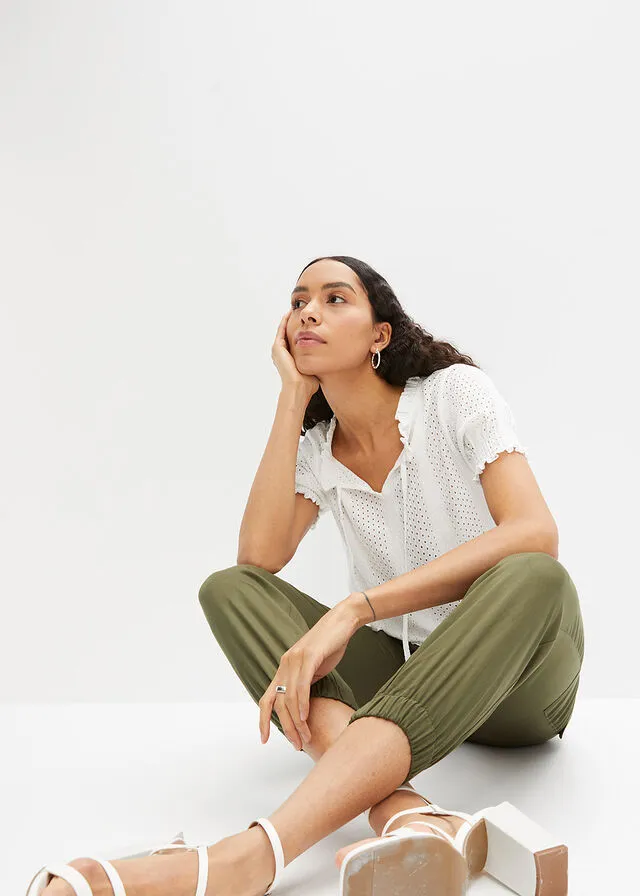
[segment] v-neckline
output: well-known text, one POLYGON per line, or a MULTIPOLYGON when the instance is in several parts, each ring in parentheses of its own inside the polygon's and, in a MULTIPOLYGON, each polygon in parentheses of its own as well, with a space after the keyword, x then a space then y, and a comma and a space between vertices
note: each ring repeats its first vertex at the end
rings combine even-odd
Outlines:
POLYGON ((370 484, 364 480, 353 471, 334 456, 332 451, 333 437, 337 421, 335 415, 331 419, 329 430, 327 436, 327 449, 330 459, 366 488, 366 490, 379 497, 383 495, 387 486, 391 479, 392 475, 401 463, 406 451, 405 437, 400 426, 400 414, 402 407, 404 401, 408 395, 409 386, 407 381, 399 398, 394 417, 394 419, 398 425, 398 430, 402 443, 402 448, 396 460, 387 475, 379 492, 372 488, 370 484))

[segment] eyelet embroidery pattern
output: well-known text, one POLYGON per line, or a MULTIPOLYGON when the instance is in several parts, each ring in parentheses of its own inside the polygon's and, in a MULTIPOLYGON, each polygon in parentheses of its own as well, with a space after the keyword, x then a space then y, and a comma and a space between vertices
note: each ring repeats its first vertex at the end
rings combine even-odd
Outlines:
MULTIPOLYGON (((396 417, 404 450, 379 494, 333 457, 329 448, 336 420, 322 421, 307 431, 299 444, 294 490, 317 503, 320 511, 311 528, 315 527, 326 511, 331 510, 345 544, 349 591, 366 590, 420 566, 495 526, 478 477, 486 464, 494 461, 502 451, 517 451, 528 457, 530 451, 519 442, 513 413, 489 376, 482 369, 459 363, 433 372, 429 377, 410 377, 400 398, 396 417)), ((408 613, 408 641, 419 644, 456 608, 460 600, 408 613)), ((403 615, 365 623, 375 630, 382 630, 403 641, 403 615)), ((409 651, 405 638, 405 659, 409 651)))

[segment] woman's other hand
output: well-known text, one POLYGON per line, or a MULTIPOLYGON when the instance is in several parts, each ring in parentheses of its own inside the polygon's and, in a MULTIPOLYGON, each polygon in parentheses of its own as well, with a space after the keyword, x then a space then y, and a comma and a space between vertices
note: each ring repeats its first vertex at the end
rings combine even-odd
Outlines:
POLYGON ((308 721, 311 685, 334 669, 343 657, 350 640, 360 626, 349 604, 344 600, 324 614, 318 622, 282 655, 279 667, 272 681, 259 702, 261 740, 264 744, 268 740, 272 713, 275 709, 287 739, 299 750, 311 737, 308 721), (287 685, 286 693, 277 693, 274 688, 279 684, 287 685))

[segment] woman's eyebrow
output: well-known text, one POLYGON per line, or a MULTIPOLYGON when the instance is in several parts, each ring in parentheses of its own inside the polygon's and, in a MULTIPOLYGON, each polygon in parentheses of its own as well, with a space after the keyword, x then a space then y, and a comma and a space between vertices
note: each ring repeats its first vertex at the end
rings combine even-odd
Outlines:
MULTIPOLYGON (((333 282, 324 284, 321 288, 323 290, 337 288, 345 288, 349 289, 356 295, 355 289, 349 284, 345 282, 337 281, 333 282)), ((297 286, 292 292, 292 296, 299 292, 309 292, 308 288, 304 286, 297 286)))

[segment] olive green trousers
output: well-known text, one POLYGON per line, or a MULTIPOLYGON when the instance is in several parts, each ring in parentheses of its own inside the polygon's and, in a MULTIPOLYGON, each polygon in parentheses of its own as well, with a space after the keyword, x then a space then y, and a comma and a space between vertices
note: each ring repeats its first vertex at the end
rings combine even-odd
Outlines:
MULTIPOLYGON (((348 724, 368 715, 393 721, 406 733, 411 749, 411 763, 405 784, 466 741, 504 747, 536 745, 564 733, 573 712, 584 653, 583 624, 577 591, 566 569, 558 560, 543 552, 526 552, 509 555, 477 577, 458 605, 419 646, 414 646, 406 663, 401 640, 363 625, 351 639, 342 659, 330 673, 310 686, 310 695, 338 699, 355 710, 348 724)), ((330 609, 275 574, 255 565, 241 564, 214 572, 200 585, 199 600, 210 627, 224 654, 256 704, 274 679, 283 653, 296 643, 330 609)), ((285 734, 274 708, 270 719, 285 734)))

